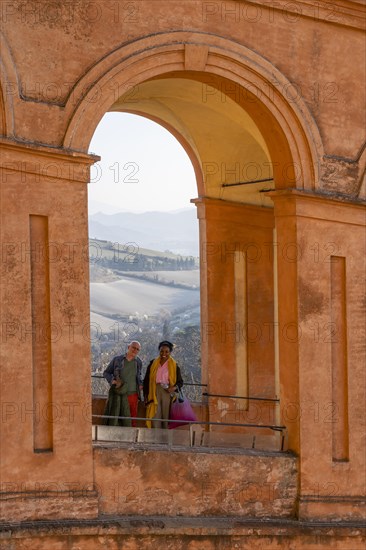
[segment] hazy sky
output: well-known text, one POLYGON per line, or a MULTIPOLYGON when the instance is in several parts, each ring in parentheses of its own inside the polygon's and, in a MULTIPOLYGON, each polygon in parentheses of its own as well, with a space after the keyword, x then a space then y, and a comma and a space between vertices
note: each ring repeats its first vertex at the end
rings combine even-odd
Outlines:
POLYGON ((190 199, 197 197, 197 190, 193 168, 187 155, 177 140, 163 127, 143 117, 126 113, 106 113, 96 130, 88 150, 103 157, 91 170, 91 181, 88 187, 89 193, 89 213, 92 214, 101 210, 106 213, 113 213, 122 211, 141 212, 156 210, 166 211, 179 209, 191 206, 190 199))

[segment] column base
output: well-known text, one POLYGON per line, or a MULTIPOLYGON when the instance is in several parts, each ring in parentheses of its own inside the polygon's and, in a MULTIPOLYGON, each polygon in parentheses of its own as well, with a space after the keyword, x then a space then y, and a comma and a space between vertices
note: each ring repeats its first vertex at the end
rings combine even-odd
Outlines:
POLYGON ((299 500, 299 507, 298 512, 300 520, 308 520, 312 519, 316 520, 339 521, 358 521, 366 518, 366 496, 349 496, 321 497, 303 495, 299 500))

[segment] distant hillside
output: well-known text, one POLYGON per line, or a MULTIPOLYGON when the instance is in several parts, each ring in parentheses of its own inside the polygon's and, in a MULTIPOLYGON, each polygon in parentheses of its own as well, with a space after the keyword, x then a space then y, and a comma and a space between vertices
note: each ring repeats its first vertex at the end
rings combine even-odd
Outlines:
POLYGON ((89 239, 89 253, 91 277, 94 282, 98 282, 98 274, 103 275, 101 268, 107 269, 118 277, 126 272, 177 271, 188 271, 198 269, 198 259, 193 256, 185 256, 174 254, 171 252, 153 250, 139 247, 135 242, 128 242, 123 245, 118 242, 112 242, 105 240, 89 239))
POLYGON ((89 236, 93 239, 102 239, 122 244, 130 242, 135 242, 139 248, 147 248, 164 251, 169 250, 176 254, 199 256, 199 244, 198 223, 196 209, 188 208, 180 211, 170 212, 147 212, 138 214, 127 212, 123 212, 116 214, 105 214, 101 212, 89 216, 89 236))
POLYGON ((90 292, 91 314, 93 321, 102 326, 104 331, 111 326, 111 319, 127 318, 131 316, 135 316, 138 311, 140 315, 157 316, 161 310, 166 310, 173 314, 190 310, 189 319, 193 315, 196 321, 199 308, 199 271, 197 261, 192 257, 184 257, 159 251, 141 248, 135 250, 133 246, 120 246, 105 240, 90 239, 90 292))

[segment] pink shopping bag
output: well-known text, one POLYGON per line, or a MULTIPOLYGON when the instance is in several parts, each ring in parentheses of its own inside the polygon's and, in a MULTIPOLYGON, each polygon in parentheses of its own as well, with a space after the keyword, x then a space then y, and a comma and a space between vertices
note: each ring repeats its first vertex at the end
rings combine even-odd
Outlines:
POLYGON ((174 420, 187 421, 185 422, 169 422, 168 426, 170 430, 171 429, 179 427, 184 425, 192 421, 196 421, 197 418, 188 399, 184 396, 184 401, 180 402, 178 399, 171 404, 170 416, 170 420, 174 420))

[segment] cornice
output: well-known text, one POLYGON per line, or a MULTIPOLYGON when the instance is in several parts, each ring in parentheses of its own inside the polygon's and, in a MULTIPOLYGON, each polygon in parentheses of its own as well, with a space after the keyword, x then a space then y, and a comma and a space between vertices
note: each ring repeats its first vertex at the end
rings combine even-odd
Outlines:
POLYGON ((312 219, 329 222, 365 227, 365 213, 366 201, 361 200, 335 193, 326 193, 322 191, 315 193, 307 190, 291 189, 272 190, 268 194, 274 202, 275 217, 291 217, 312 219))
POLYGON ((55 147, 51 147, 43 144, 28 142, 24 142, 0 136, 0 149, 4 151, 6 150, 10 152, 19 153, 26 155, 52 158, 62 161, 81 163, 87 165, 91 165, 96 162, 100 161, 100 157, 96 155, 70 149, 55 147))
POLYGON ((35 178, 34 182, 39 182, 42 180, 53 182, 59 180, 65 180, 69 182, 79 182, 84 184, 90 182, 90 166, 94 163, 101 159, 98 156, 78 151, 57 147, 52 147, 41 144, 25 142, 20 142, 16 140, 2 137, 0 135, 0 169, 4 171, 1 180, 1 184, 5 184, 8 176, 12 173, 21 173, 21 181, 25 181, 28 175, 32 174, 35 178))
POLYGON ((272 199, 288 198, 313 200, 317 201, 326 202, 330 204, 334 203, 345 204, 365 208, 366 204, 365 200, 335 192, 330 192, 322 190, 312 191, 303 189, 291 188, 284 189, 272 190, 267 193, 272 199))
POLYGON ((327 24, 338 25, 365 31, 366 27, 366 5, 364 0, 296 0, 289 2, 286 0, 245 0, 245 3, 255 4, 275 11, 280 11, 289 14, 289 22, 294 22, 300 17, 304 17, 323 22, 327 24))

